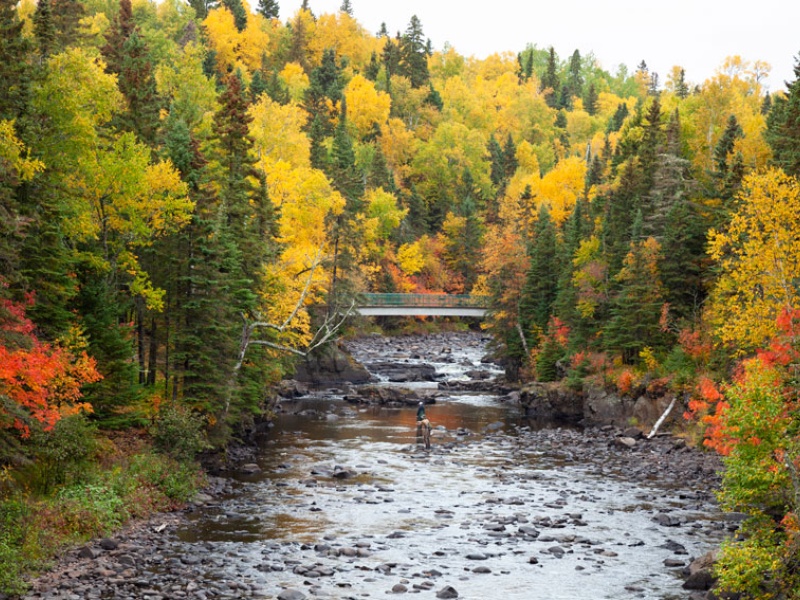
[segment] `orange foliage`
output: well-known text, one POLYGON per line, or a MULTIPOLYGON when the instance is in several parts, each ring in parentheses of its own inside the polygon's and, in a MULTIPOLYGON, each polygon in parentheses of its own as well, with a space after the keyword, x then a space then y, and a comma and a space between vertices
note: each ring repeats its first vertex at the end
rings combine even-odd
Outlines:
POLYGON ((620 393, 625 394, 630 393, 633 388, 634 380, 635 380, 633 372, 629 369, 624 369, 619 375, 617 379, 616 385, 620 393))
MULTIPOLYGON (((23 413, 44 424, 46 430, 50 430, 61 417, 83 410, 92 410, 90 405, 78 402, 82 396, 81 385, 97 381, 102 378, 96 369, 95 360, 82 351, 75 356, 67 349, 42 342, 35 337, 33 324, 25 315, 25 305, 2 298, 0 302, 0 395, 5 397, 23 413)), ((0 403, 0 429, 11 426, 26 437, 31 433, 19 411, 15 410, 13 416, 0 403)), ((30 296, 26 303, 32 304, 30 296)))

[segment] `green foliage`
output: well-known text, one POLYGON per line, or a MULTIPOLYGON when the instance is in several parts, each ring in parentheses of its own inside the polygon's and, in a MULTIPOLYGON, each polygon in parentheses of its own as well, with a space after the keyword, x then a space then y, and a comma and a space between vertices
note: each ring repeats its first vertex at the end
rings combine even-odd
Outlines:
POLYGON ((196 455, 208 447, 204 432, 205 428, 205 420, 197 414, 182 406, 175 404, 170 404, 161 408, 155 421, 150 430, 156 448, 162 452, 180 461, 186 461, 193 460, 196 455))
POLYGON ((33 467, 35 472, 33 488, 43 494, 63 484, 73 484, 86 480, 90 475, 92 462, 97 446, 95 440, 96 428, 84 414, 61 418, 50 431, 39 429, 33 432, 30 442, 30 447, 35 461, 33 467))
POLYGON ((109 534, 122 525, 128 516, 125 508, 123 499, 110 487, 100 484, 80 484, 61 489, 55 498, 64 523, 64 527, 81 539, 85 539, 109 534))

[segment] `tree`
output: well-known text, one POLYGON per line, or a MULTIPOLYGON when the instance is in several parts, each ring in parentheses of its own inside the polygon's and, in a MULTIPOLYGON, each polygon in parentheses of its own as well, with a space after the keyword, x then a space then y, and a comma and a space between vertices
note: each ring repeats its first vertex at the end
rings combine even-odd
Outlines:
POLYGON ((594 82, 591 82, 588 87, 585 95, 583 99, 584 108, 589 115, 593 116, 596 114, 598 106, 598 96, 594 82))
MULTIPOLYGON (((72 348, 67 344, 59 346, 40 341, 35 334, 35 326, 26 315, 26 307, 33 303, 32 296, 24 303, 14 302, 6 297, 6 283, 0 280, 0 391, 0 453, 5 445, 4 439, 7 429, 14 429, 21 437, 29 437, 34 421, 39 423, 49 431, 61 417, 84 410, 91 411, 91 406, 81 402, 83 385, 97 381, 100 377, 94 360, 88 356, 79 338, 75 340, 72 348)), ((7 458, 0 454, 0 460, 7 458)))
POLYGON ((244 31, 247 26, 248 18, 247 11, 242 1, 243 0, 222 0, 222 4, 230 11, 234 18, 234 22, 237 30, 240 32, 244 31))
POLYGON ((556 297, 559 272, 557 261, 558 254, 556 229, 546 205, 542 205, 530 242, 528 250, 530 265, 525 277, 525 282, 520 300, 519 319, 530 349, 538 344, 540 336, 546 331, 556 297))
POLYGON ((3 83, 0 92, 0 120, 12 120, 24 114, 28 107, 30 84, 29 42, 23 33, 23 23, 19 18, 17 12, 17 3, 13 0, 0 0, 0 79, 3 83))
POLYGON ((785 97, 776 96, 768 116, 765 136, 773 152, 773 162, 788 174, 796 177, 800 176, 800 54, 796 59, 794 68, 795 80, 787 85, 787 93, 785 97))
POLYGON ((775 168, 745 176, 739 196, 739 206, 723 230, 709 232, 709 254, 717 263, 720 274, 712 293, 711 315, 721 341, 744 350, 757 348, 775 333, 775 322, 781 311, 798 306, 798 292, 795 283, 800 267, 800 247, 797 242, 798 237, 796 216, 800 210, 800 185, 797 180, 775 168))
POLYGON ((558 72, 558 60, 554 49, 551 45, 549 52, 545 71, 541 77, 541 90, 545 95, 548 106, 554 108, 557 106, 561 91, 561 84, 558 72))
MULTIPOLYGON (((660 255, 660 246, 654 238, 650 237, 643 240, 634 238, 630 245, 630 250, 624 260, 623 267, 615 278, 621 287, 610 309, 610 318, 604 329, 603 342, 607 349, 621 353, 624 361, 630 363, 637 359, 643 349, 661 350, 665 345, 666 339, 662 327, 661 318, 664 301, 663 288, 658 270, 658 262, 660 255)), ((641 226, 641 214, 637 218, 639 230, 641 226)))
POLYGON ((419 88, 425 86, 428 82, 430 77, 427 64, 428 52, 420 20, 415 14, 411 19, 407 28, 400 40, 399 50, 400 60, 400 73, 409 79, 413 88, 419 88))
POLYGON ((275 0, 259 0, 257 10, 257 12, 263 16, 268 19, 279 19, 279 3, 275 0))

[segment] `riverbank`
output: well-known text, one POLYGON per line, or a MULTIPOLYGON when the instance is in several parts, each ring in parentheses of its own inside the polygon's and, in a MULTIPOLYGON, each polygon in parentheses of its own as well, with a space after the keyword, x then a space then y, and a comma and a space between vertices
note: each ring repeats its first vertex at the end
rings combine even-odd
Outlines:
MULTIPOLYGON (((506 407, 510 422, 494 421, 496 397, 480 397, 476 425, 447 417, 448 411, 466 399, 441 390, 435 380, 437 399, 430 409, 435 426, 432 452, 421 451, 394 423, 413 423, 412 409, 353 404, 340 396, 314 401, 284 399, 278 425, 259 452, 242 454, 229 471, 210 479, 210 487, 182 512, 155 515, 124 528, 113 537, 95 541, 67 553, 53 570, 36 580, 25 599, 102 598, 300 598, 318 596, 341 598, 406 591, 427 594, 458 592, 460 598, 486 598, 487 590, 508 588, 503 597, 515 598, 514 581, 550 582, 565 575, 578 582, 573 590, 541 589, 541 598, 584 598, 586 589, 606 590, 599 597, 663 598, 658 590, 672 589, 670 597, 690 598, 691 591, 681 591, 682 571, 736 526, 715 513, 714 496, 720 465, 716 455, 688 447, 682 439, 663 434, 646 441, 637 430, 611 426, 584 428, 541 428, 506 407), (324 426, 317 443, 296 429, 311 423, 324 426), (394 444, 372 441, 375 426, 400 438, 394 444)), ((492 373, 493 367, 478 360, 486 342, 476 333, 425 339, 413 337, 355 342, 354 354, 396 364, 432 363, 439 374, 453 367, 451 378, 480 382, 477 372, 492 373)))
MULTIPOLYGON (((477 513, 472 515, 463 544, 439 557, 429 555, 430 569, 416 572, 392 558, 404 545, 403 539, 415 533, 404 526, 405 516, 398 514, 397 530, 385 536, 326 536, 261 543, 238 549, 224 537, 197 542, 185 539, 200 511, 213 511, 223 520, 237 520, 223 500, 247 483, 257 465, 243 465, 227 478, 212 478, 211 487, 183 512, 156 515, 125 528, 111 538, 98 540, 66 554, 54 570, 35 581, 25 599, 108 598, 301 598, 325 592, 339 598, 358 596, 366 578, 375 579, 386 591, 440 589, 450 585, 464 597, 474 597, 484 569, 508 570, 511 578, 517 568, 562 568, 554 562, 566 558, 595 572, 610 570, 621 560, 641 560, 653 552, 674 572, 688 567, 693 549, 673 539, 683 534, 721 536, 730 528, 726 521, 711 522, 697 515, 712 506, 718 466, 712 455, 686 447, 681 440, 662 435, 632 447, 619 443, 621 432, 612 428, 535 430, 522 426, 514 436, 488 432, 441 442, 448 432, 439 431, 430 454, 409 447, 406 457, 429 469, 438 461, 454 465, 498 452, 507 459, 503 464, 481 464, 487 485, 468 502, 477 513), (617 490, 644 484, 652 491, 633 497, 620 510, 638 513, 653 531, 621 533, 621 541, 604 534, 585 535, 603 515, 608 498, 598 491, 587 491, 585 481, 548 481, 569 465, 617 490), (453 567, 449 574, 440 565, 457 562, 474 565, 465 575, 453 567), (527 496, 512 493, 520 485, 538 489, 527 496), (669 498, 669 507, 659 506, 659 493, 669 498), (523 466, 535 453, 537 468, 523 466), (521 561, 502 558, 521 555, 521 561)), ((406 503, 402 496, 419 494, 419 490, 397 488, 398 483, 376 475, 374 464, 345 464, 329 470, 309 469, 299 487, 316 496, 297 507, 297 518, 327 519, 327 506, 313 490, 323 489, 332 495, 332 503, 353 504, 361 512, 372 503, 390 508, 406 503)), ((456 516, 457 506, 428 506, 429 497, 417 502, 415 521, 433 532, 456 516)), ((240 504, 236 510, 246 517, 249 506, 240 504)), ((461 475, 468 476, 474 468, 462 469, 461 475)))

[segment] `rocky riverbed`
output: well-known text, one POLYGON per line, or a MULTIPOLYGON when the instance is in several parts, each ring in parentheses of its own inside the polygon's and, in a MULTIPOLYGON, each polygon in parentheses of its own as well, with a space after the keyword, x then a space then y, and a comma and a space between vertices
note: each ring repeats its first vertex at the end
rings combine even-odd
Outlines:
MULTIPOLYGON (((442 392, 438 385, 428 411, 434 425, 433 450, 427 453, 415 442, 413 408, 355 403, 345 398, 353 389, 284 401, 280 421, 254 459, 222 477, 212 477, 210 488, 183 512, 157 516, 67 554, 53 571, 37 580, 27 598, 279 598, 360 598, 417 593, 426 598, 580 599, 585 598, 701 598, 710 581, 704 571, 692 576, 695 591, 684 589, 690 563, 710 550, 737 526, 715 511, 713 496, 719 464, 713 455, 689 448, 679 439, 664 435, 645 441, 637 431, 608 427, 578 428, 541 428, 522 419, 512 404, 476 392, 442 392)), ((434 381, 481 381, 467 371, 497 373, 494 367, 480 362, 486 343, 477 333, 432 338, 370 339, 352 344, 353 353, 366 363, 424 363, 434 366, 434 381)), ((432 382, 404 381, 429 391, 432 382)), ((392 387, 388 376, 378 374, 379 383, 392 387)))

